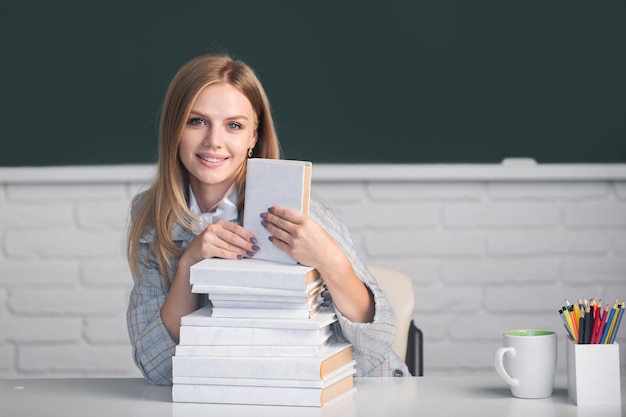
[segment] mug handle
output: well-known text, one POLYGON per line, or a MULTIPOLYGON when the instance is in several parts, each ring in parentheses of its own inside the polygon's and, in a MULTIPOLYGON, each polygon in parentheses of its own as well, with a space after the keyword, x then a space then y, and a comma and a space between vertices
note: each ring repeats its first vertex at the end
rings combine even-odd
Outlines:
POLYGON ((514 359, 517 353, 513 347, 501 347, 496 351, 494 361, 494 365, 497 372, 500 376, 509 386, 516 387, 520 386, 519 380, 515 378, 511 378, 505 369, 503 363, 503 358, 505 354, 509 354, 507 355, 514 359))

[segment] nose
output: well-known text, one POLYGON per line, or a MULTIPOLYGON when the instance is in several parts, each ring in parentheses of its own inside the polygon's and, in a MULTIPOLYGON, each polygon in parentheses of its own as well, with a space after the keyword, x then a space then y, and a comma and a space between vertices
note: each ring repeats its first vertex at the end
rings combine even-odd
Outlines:
POLYGON ((206 129, 203 140, 203 145, 209 147, 218 148, 222 146, 223 141, 222 132, 214 128, 210 127, 206 129))

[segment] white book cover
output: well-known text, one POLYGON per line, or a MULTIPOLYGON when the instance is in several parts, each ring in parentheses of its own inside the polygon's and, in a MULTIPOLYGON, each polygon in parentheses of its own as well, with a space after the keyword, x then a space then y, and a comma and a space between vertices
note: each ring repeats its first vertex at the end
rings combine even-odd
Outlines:
MULTIPOLYGON (((328 406, 344 397, 351 395, 356 391, 353 382, 354 376, 349 376, 331 385, 323 388, 252 386, 224 385, 189 384, 172 384, 172 402, 226 404, 259 405, 313 407, 321 407, 328 406)), ((255 414, 251 410, 251 415, 255 414)))
MULTIPOLYGON (((218 327, 196 326, 184 326, 180 326, 179 344, 184 345, 233 345, 237 346, 258 345, 278 345, 282 346, 305 345, 318 345, 329 339, 333 333, 330 326, 317 329, 269 328, 237 327, 218 327)), ((234 319, 222 319, 225 320, 236 320, 234 319)))
POLYGON ((190 283, 192 284, 262 288, 286 289, 291 290, 303 290, 320 278, 319 272, 314 268, 297 264, 287 264, 250 258, 239 260, 209 258, 192 265, 190 271, 190 283))
POLYGON ((304 330, 314 330, 326 327, 337 320, 336 315, 332 307, 324 307, 309 319, 280 319, 258 318, 220 318, 211 316, 212 310, 210 306, 206 306, 186 315, 181 318, 181 327, 217 327, 240 328, 259 328, 289 330, 303 329, 304 330))
POLYGON ((331 373, 336 371, 352 361, 352 344, 335 342, 330 344, 318 357, 263 357, 259 356, 241 357, 194 357, 172 356, 172 376, 227 378, 254 378, 275 379, 320 380, 331 373))
POLYGON ((350 362, 319 380, 278 379, 256 378, 225 378, 177 376, 173 377, 173 384, 229 385, 254 386, 290 387, 313 388, 324 388, 356 373, 355 365, 355 361, 350 362))
POLYGON ((231 308, 213 307, 212 312, 212 318, 257 318, 280 319, 309 319, 318 312, 321 306, 321 302, 317 304, 304 309, 300 308, 231 308))
POLYGON ((212 296, 216 294, 245 295, 251 296, 255 295, 262 296, 295 297, 306 297, 316 292, 324 285, 322 279, 320 278, 303 289, 292 290, 288 289, 264 288, 259 288, 243 286, 223 285, 212 285, 192 284, 192 293, 209 294, 212 296))
POLYGON ((234 357, 249 356, 270 356, 287 357, 291 356, 300 357, 305 356, 314 357, 319 356, 322 351, 331 341, 331 339, 327 339, 320 344, 283 346, 285 345, 243 345, 239 346, 229 345, 176 345, 175 356, 201 357, 206 356, 230 356, 234 357))
POLYGON ((292 264, 297 263, 292 257, 279 249, 268 239, 270 234, 261 224, 260 214, 267 211, 269 207, 278 206, 290 208, 308 215, 310 200, 311 176, 312 164, 308 161, 302 161, 275 159, 249 158, 247 165, 243 226, 257 236, 259 249, 254 258, 292 264))

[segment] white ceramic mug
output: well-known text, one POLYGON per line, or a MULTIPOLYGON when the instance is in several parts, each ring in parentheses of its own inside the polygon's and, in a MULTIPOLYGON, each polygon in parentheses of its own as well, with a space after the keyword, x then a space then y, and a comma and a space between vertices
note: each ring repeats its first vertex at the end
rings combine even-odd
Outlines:
POLYGON ((543 398, 550 397, 553 391, 557 357, 557 340, 555 331, 545 330, 526 329, 522 330, 511 330, 503 333, 503 346, 496 351, 494 365, 497 372, 510 387, 512 396, 522 398, 543 398))

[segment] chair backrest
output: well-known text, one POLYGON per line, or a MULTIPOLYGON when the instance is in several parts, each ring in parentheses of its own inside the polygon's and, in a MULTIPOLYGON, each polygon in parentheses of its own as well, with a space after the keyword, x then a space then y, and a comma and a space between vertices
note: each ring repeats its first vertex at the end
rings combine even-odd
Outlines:
POLYGON ((385 290, 388 299, 396 315, 396 331, 394 340, 392 346, 392 350, 401 358, 406 361, 408 340, 414 309, 414 294, 412 282, 409 276, 402 272, 393 269, 372 265, 368 265, 368 269, 376 279, 381 287, 385 290))

